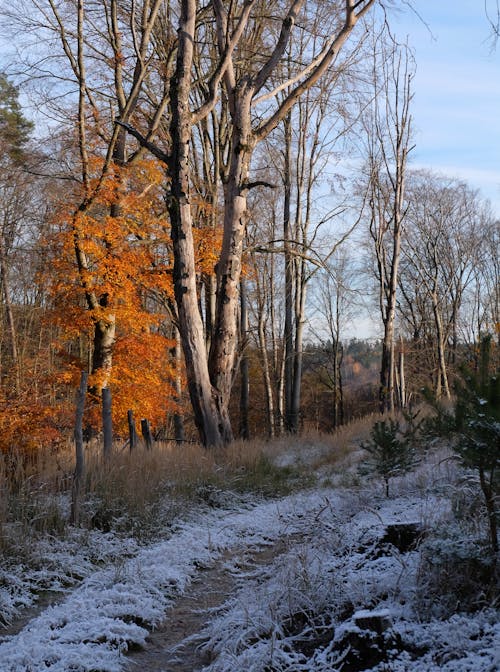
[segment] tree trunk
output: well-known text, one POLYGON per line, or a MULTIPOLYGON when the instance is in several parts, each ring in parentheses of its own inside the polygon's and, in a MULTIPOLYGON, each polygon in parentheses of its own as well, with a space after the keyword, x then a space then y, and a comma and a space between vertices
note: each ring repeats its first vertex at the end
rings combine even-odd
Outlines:
POLYGON ((379 391, 380 409, 381 413, 394 412, 394 342, 393 321, 384 323, 384 335, 382 343, 382 350, 380 374, 380 386, 379 391))
MULTIPOLYGON (((92 353, 92 363, 91 372, 94 377, 94 381, 90 390, 92 394, 100 397, 103 389, 108 387, 112 369, 113 350, 115 342, 116 328, 115 315, 112 313, 108 313, 105 319, 101 319, 95 323, 92 353)), ((107 307, 107 297, 101 297, 100 306, 107 307)))
POLYGON ((137 435, 134 414, 132 410, 127 410, 127 416, 129 435, 129 448, 131 452, 137 447, 137 435))
MULTIPOLYGON (((380 380, 380 398, 381 412, 394 412, 395 404, 395 392, 394 388, 395 370, 395 354, 394 331, 401 245, 404 194, 407 146, 399 149, 396 159, 395 188, 393 208, 392 255, 391 253, 390 267, 385 271, 384 278, 388 270, 389 282, 385 294, 384 334, 382 348, 382 354, 380 380)), ((398 148, 402 140, 398 136, 398 148)))
POLYGON ((343 385, 342 369, 343 353, 343 347, 341 344, 338 359, 338 395, 339 417, 339 422, 340 426, 345 424, 344 394, 343 385))
POLYGON ((3 294, 5 307, 8 331, 10 339, 11 353, 11 361, 15 376, 14 381, 16 393, 20 393, 21 382, 18 351, 17 344, 17 336, 16 327, 12 305, 8 277, 7 265, 5 256, 5 248, 2 234, 0 241, 0 271, 1 289, 3 294))
POLYGON ((153 439, 151 431, 150 424, 148 419, 143 418, 141 421, 141 432, 144 439, 147 450, 151 450, 153 446, 153 439))
POLYGON ((284 185, 283 233, 284 243, 285 285, 285 314, 284 337, 284 422, 286 431, 293 431, 292 404, 294 365, 293 320, 293 305, 294 283, 293 260, 291 248, 292 235, 291 228, 291 147, 292 137, 291 116, 289 113, 284 121, 285 147, 283 175, 284 185))
POLYGON ((275 435, 275 414, 273 390, 270 371, 269 360, 267 349, 267 344, 265 334, 265 318, 263 312, 259 313, 258 326, 258 333, 259 345, 261 353, 261 360, 264 387, 265 391, 268 432, 268 436, 272 439, 275 435))
POLYGON ((244 439, 250 439, 249 424, 249 366, 247 349, 248 347, 248 314, 245 281, 242 279, 240 283, 240 347, 241 351, 240 368, 240 415, 239 436, 244 439))
POLYGON ((218 396, 221 415, 223 439, 227 442, 232 440, 232 434, 228 411, 228 407, 233 379, 233 372, 238 330, 238 303, 241 272, 241 263, 246 224, 248 170, 253 148, 253 141, 250 124, 250 106, 252 91, 243 85, 235 96, 235 108, 233 122, 232 148, 228 178, 224 188, 224 220, 222 248, 217 269, 217 302, 214 335, 209 357, 210 378, 218 396))
POLYGON ((182 351, 179 330, 174 326, 175 338, 174 354, 175 366, 175 398, 174 400, 178 407, 174 413, 174 434, 176 442, 181 445, 185 440, 185 433, 183 412, 181 412, 182 396, 182 388, 181 365, 182 351))
POLYGON ((301 273, 300 283, 298 277, 296 280, 296 291, 299 295, 296 297, 297 307, 295 318, 295 333, 293 363, 293 370, 292 393, 289 410, 289 431, 295 434, 299 432, 300 426, 301 385, 302 381, 303 353, 303 341, 304 319, 306 292, 306 284, 302 280, 302 275, 301 273))
POLYGON ((110 389, 107 387, 102 389, 102 417, 103 433, 104 455, 106 459, 110 458, 112 451, 113 438, 112 417, 112 398, 110 389))
POLYGON ((405 365, 404 351, 403 342, 401 338, 401 343, 399 357, 399 400, 400 408, 404 409, 407 405, 406 388, 405 365))
POLYGON ((82 371, 80 384, 77 399, 74 436, 75 442, 76 461, 72 487, 72 496, 70 520, 72 525, 78 526, 80 519, 80 509, 82 493, 85 477, 85 456, 83 442, 83 418, 85 407, 85 401, 87 390, 87 383, 88 375, 86 371, 82 371))
POLYGON ((334 340, 333 347, 333 378, 332 382, 333 388, 333 430, 344 424, 343 384, 341 367, 342 361, 342 346, 338 338, 334 340))
POLYGON ((439 308, 439 302, 435 290, 432 294, 432 302, 433 312, 436 329, 436 340, 438 367, 436 385, 436 396, 439 398, 443 393, 448 400, 451 397, 448 380, 447 371, 445 337, 441 314, 439 308))
MULTIPOLYGON (((268 371, 270 378, 269 398, 272 405, 272 413, 270 420, 271 436, 282 435, 284 428, 284 348, 279 333, 279 328, 276 313, 275 286, 275 266, 274 255, 271 255, 270 276, 270 286, 269 309, 271 325, 272 343, 272 378, 270 364, 267 358, 268 366, 268 371)), ((262 327, 262 336, 259 334, 265 348, 267 357, 267 345, 265 337, 264 323, 258 327, 262 327)))
POLYGON ((213 274, 205 276, 204 280, 205 304, 205 322, 206 344, 207 352, 210 350, 213 331, 214 327, 216 307, 216 292, 217 294, 216 280, 213 274))
POLYGON ((493 473, 491 476, 491 482, 488 482, 483 468, 480 468, 479 471, 481 488, 484 496, 486 506, 489 525, 490 537, 490 541, 493 557, 496 559, 499 550, 497 524, 496 497, 493 488, 493 473))
POLYGON ((174 257, 173 279, 175 296, 178 312, 179 328, 185 359, 189 393, 201 442, 206 446, 222 446, 231 436, 227 410, 222 407, 220 396, 212 387, 209 374, 204 330, 198 304, 190 195, 190 174, 189 147, 191 139, 191 115, 189 105, 191 82, 191 70, 195 37, 196 1, 187 0, 181 4, 177 66, 171 82, 171 116, 170 131, 172 152, 168 165, 168 174, 172 185, 168 201, 174 257))

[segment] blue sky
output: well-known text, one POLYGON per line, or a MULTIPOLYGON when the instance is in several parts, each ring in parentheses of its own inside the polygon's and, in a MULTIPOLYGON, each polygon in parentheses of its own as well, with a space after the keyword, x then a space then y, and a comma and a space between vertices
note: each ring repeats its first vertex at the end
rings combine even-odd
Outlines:
POLYGON ((450 2, 435 0, 412 0, 412 5, 422 20, 409 9, 395 15, 391 13, 391 24, 401 39, 406 35, 415 52, 417 69, 414 85, 415 94, 413 107, 414 125, 416 132, 416 147, 413 153, 413 166, 427 167, 450 176, 463 179, 491 200, 495 212, 500 215, 500 44, 494 50, 490 37, 491 31, 485 14, 483 0, 457 0, 450 2))
MULTIPOLYGON (((400 39, 407 37, 415 51, 417 70, 414 85, 415 94, 413 108, 416 147, 412 155, 413 166, 431 168, 452 177, 464 179, 491 200, 496 214, 500 215, 500 42, 496 50, 492 48, 491 31, 485 12, 483 0, 396 0, 394 7, 405 7, 403 11, 390 10, 390 23, 400 39), (415 11, 409 9, 406 4, 411 4, 415 11)), ((496 0, 485 0, 493 8, 496 0)))

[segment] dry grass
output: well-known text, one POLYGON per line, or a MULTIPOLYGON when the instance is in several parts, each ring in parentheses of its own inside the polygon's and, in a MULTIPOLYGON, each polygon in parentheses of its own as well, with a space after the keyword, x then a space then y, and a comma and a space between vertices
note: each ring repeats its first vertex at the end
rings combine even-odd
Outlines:
POLYGON ((349 470, 359 462, 362 454, 360 447, 362 442, 368 439, 374 423, 384 417, 379 414, 370 414, 354 421, 339 428, 333 433, 322 438, 326 439, 322 445, 326 447, 313 463, 314 468, 323 471, 345 472, 349 470))
MULTIPOLYGON (((288 436, 273 440, 236 441, 224 450, 206 450, 196 444, 156 443, 151 451, 139 446, 134 452, 117 445, 110 459, 104 461, 101 446, 97 441, 86 445, 85 497, 82 507, 82 525, 142 534, 153 534, 158 528, 159 518, 164 523, 201 501, 215 506, 220 505, 223 493, 259 493, 265 496, 280 495, 312 483, 315 473, 322 468, 342 470, 352 460, 360 441, 368 434, 374 418, 359 420, 331 435, 309 432, 299 436, 288 436)), ((0 455, 0 550, 11 547, 13 534, 18 538, 40 533, 64 534, 68 523, 75 448, 69 444, 56 451, 41 451, 29 457, 0 455)))

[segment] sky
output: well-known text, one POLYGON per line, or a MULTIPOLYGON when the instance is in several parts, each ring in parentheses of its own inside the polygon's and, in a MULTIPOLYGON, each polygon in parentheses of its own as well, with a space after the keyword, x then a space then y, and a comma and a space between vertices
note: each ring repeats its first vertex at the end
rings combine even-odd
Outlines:
POLYGON ((455 0, 451 2, 440 0, 396 0, 393 7, 405 7, 400 11, 392 9, 389 14, 390 23, 400 39, 407 37, 415 51, 417 70, 414 85, 413 115, 416 132, 416 147, 412 154, 413 166, 431 168, 448 176, 466 180, 471 187, 479 188, 484 196, 491 200, 495 213, 500 214, 500 42, 495 50, 491 38, 491 29, 485 11, 485 2, 493 10, 497 0, 455 0))
POLYGON ((429 168, 448 176, 463 179, 473 188, 479 188, 484 196, 490 199, 495 213, 500 215, 500 43, 494 48, 483 0, 456 0, 452 3, 435 0, 412 0, 413 11, 407 8, 401 13, 391 15, 391 24, 400 39, 406 36, 415 53, 417 68, 414 84, 413 116, 416 133, 416 145, 413 155, 413 166, 429 168))

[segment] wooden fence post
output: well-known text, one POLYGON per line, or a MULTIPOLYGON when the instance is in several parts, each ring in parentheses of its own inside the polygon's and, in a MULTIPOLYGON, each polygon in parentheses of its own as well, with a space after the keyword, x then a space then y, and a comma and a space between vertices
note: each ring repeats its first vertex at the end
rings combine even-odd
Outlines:
POLYGON ((132 410, 128 410, 127 415, 128 423, 129 437, 129 441, 130 451, 136 448, 137 444, 137 435, 135 423, 134 414, 132 410))
POLYGON ((149 451, 152 447, 152 443, 153 441, 150 426, 149 420, 145 419, 141 419, 141 431, 145 441, 146 447, 149 451))
POLYGON ((102 388, 102 416, 103 428, 104 450, 104 456, 106 459, 110 457, 112 451, 113 435, 112 420, 111 409, 112 403, 111 392, 109 388, 102 388))
POLYGON ((85 459, 83 441, 83 419, 87 389, 88 373, 82 370, 81 375, 80 386, 78 391, 77 398, 74 433, 76 460, 72 486, 72 496, 70 520, 71 524, 77 526, 80 521, 80 508, 82 491, 85 475, 85 459))

